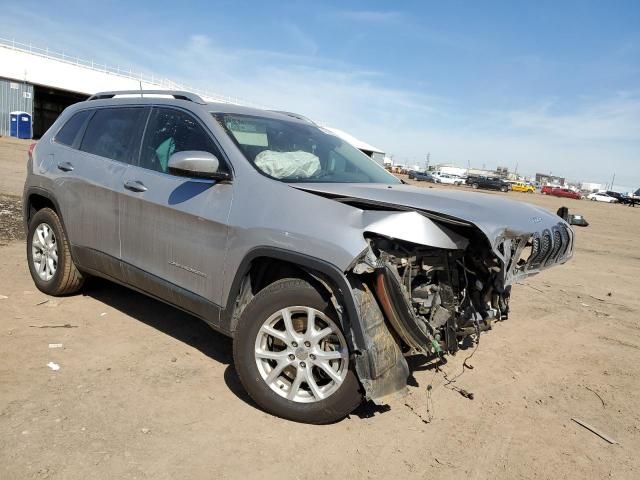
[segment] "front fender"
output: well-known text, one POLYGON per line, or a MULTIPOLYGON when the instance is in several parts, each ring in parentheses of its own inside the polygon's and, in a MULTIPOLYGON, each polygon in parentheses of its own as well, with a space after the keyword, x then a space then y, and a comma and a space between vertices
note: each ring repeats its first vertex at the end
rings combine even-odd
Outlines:
POLYGON ((271 247, 259 247, 250 251, 243 260, 235 276, 226 305, 220 315, 220 328, 233 334, 233 314, 234 300, 239 295, 243 280, 249 271, 253 260, 260 258, 269 258, 285 261, 301 268, 313 276, 321 278, 338 304, 341 323, 355 362, 356 373, 364 389, 367 398, 378 402, 391 394, 404 391, 409 373, 408 367, 397 343, 387 328, 383 315, 371 291, 357 279, 349 278, 337 267, 323 260, 298 253, 271 247))

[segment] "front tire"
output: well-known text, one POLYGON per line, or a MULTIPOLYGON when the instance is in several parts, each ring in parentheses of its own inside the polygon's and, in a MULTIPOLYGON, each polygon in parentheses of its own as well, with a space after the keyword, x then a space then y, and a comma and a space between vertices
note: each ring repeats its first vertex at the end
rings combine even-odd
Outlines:
POLYGON ((478 189, 479 186, 478 183, 473 183, 472 186, 473 189, 478 189))
POLYGON ((277 416, 299 422, 318 424, 332 423, 345 417, 363 401, 360 386, 354 372, 346 341, 338 323, 337 316, 330 301, 308 282, 300 279, 284 279, 271 284, 256 295, 242 313, 234 336, 233 351, 235 368, 242 384, 253 400, 264 410, 277 416))
POLYGON ((72 294, 80 290, 84 282, 84 278, 78 270, 72 260, 68 241, 60 220, 56 212, 49 208, 43 208, 35 213, 29 222, 27 241, 27 257, 29 269, 33 280, 37 288, 45 294, 57 296, 72 294))

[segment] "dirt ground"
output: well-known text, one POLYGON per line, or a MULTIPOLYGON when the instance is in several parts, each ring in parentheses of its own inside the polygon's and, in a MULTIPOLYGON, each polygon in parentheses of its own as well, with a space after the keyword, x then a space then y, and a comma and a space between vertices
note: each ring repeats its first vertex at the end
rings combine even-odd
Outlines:
POLYGON ((28 147, 34 142, 31 140, 25 140, 7 137, 0 137, 0 164, 2 167, 2 171, 0 175, 0 194, 20 196, 22 192, 26 170, 26 163, 28 147))
MULTIPOLYGON (((365 405, 344 421, 328 426, 301 425, 275 418, 257 409, 243 392, 233 368, 230 340, 212 331, 200 321, 160 303, 104 281, 92 281, 81 295, 53 299, 37 291, 27 272, 24 241, 3 239, 0 254, 0 479, 46 478, 65 479, 191 478, 396 478, 487 479, 640 478, 640 316, 640 209, 512 192, 503 195, 555 210, 563 204, 586 216, 591 226, 577 230, 577 250, 573 260, 514 287, 511 318, 481 337, 479 348, 468 363, 474 367, 447 386, 442 373, 414 361, 415 382, 406 398, 394 400, 387 409, 365 405), (612 445, 574 422, 572 417, 587 422, 619 442, 612 445), (473 401, 460 395, 457 388, 474 393, 473 401), (56 372, 46 366, 50 362, 60 365, 56 372)), ((0 193, 13 194, 21 190, 25 143, 19 149, 0 140, 0 167, 17 173, 0 178, 0 193)), ((468 350, 451 357, 443 369, 450 378, 461 372, 468 350)), ((0 217, 3 226, 11 221, 8 214, 0 217)))

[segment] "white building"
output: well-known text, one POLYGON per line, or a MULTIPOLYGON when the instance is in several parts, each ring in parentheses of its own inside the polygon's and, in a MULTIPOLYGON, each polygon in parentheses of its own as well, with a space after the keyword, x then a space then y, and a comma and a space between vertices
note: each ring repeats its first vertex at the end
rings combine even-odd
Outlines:
POLYGON ((66 107, 100 91, 149 89, 172 90, 187 90, 198 94, 207 101, 249 104, 236 98, 215 94, 179 84, 159 76, 134 72, 130 69, 117 66, 110 66, 90 60, 85 60, 47 49, 39 48, 9 40, 0 39, 0 135, 9 135, 9 112, 16 110, 27 112, 33 117, 33 136, 39 138, 49 127, 66 107))
POLYGON ((582 182, 580 185, 580 189, 584 191, 591 191, 589 192, 604 190, 605 188, 604 184, 589 182, 582 182))
POLYGON ((322 127, 331 132, 336 136, 360 150, 369 156, 382 166, 386 165, 386 155, 384 151, 361 140, 339 129, 331 127, 324 126, 322 127))
MULTIPOLYGON (((158 75, 137 73, 128 68, 107 65, 79 58, 55 51, 0 38, 0 135, 10 135, 10 112, 21 111, 30 114, 33 120, 33 137, 39 139, 68 105, 87 99, 90 95, 103 91, 126 90, 183 90, 196 93, 206 101, 237 104, 262 108, 266 107, 234 97, 217 94, 177 83, 158 75)), ((384 164, 385 152, 358 139, 341 130, 328 128, 336 135, 364 152, 382 165, 384 164)))

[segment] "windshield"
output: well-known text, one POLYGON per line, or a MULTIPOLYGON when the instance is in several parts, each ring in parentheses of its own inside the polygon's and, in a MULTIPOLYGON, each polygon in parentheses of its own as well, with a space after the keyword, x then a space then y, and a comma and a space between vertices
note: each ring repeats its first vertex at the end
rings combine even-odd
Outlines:
POLYGON ((215 117, 238 146, 250 163, 263 174, 278 180, 288 182, 372 183, 397 184, 399 180, 374 161, 359 150, 330 133, 314 125, 262 117, 233 114, 219 114, 215 117))

